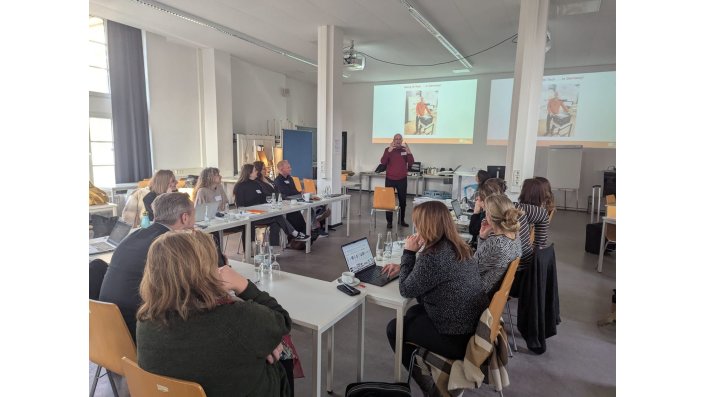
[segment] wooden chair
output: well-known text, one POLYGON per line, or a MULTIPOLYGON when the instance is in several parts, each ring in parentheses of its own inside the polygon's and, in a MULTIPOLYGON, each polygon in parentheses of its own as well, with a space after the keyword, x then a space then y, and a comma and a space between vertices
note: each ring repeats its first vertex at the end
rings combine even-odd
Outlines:
POLYGON ((342 173, 341 176, 341 180, 342 182, 346 182, 348 177, 348 174, 346 173, 342 173))
POLYGON ((176 188, 178 189, 181 188, 186 188, 186 178, 180 178, 177 182, 176 188))
POLYGON ((316 194, 316 184, 314 180, 310 179, 305 179, 303 180, 304 184, 304 188, 302 193, 307 193, 316 194))
POLYGON ((371 211, 371 217, 374 216, 374 220, 372 220, 371 225, 374 225, 374 229, 376 230, 376 216, 377 212, 386 212, 391 211, 393 214, 392 222, 395 236, 397 233, 397 224, 394 215, 398 218, 399 207, 396 203, 395 193, 395 189, 391 187, 375 187, 373 198, 373 203, 371 211))
POLYGON ((149 185, 150 179, 143 179, 137 183, 138 188, 142 188, 150 186, 149 185))
POLYGON ((303 189, 299 178, 294 176, 292 176, 293 181, 296 188, 299 192, 302 192, 303 189))
POLYGON ((605 198, 606 201, 605 202, 606 205, 616 205, 616 195, 607 195, 605 198))
POLYGON ((94 395, 101 369, 105 367, 114 396, 119 397, 112 374, 124 375, 121 361, 124 356, 135 361, 137 355, 134 341, 117 306, 112 303, 89 300, 89 359, 98 366, 90 391, 90 397, 94 395))
MULTIPOLYGON (((499 289, 493 296, 489 308, 494 318, 498 318, 501 317, 504 308, 506 307, 509 313, 509 319, 514 351, 516 351, 516 344, 514 332, 514 328, 511 311, 508 303, 509 293, 515 277, 516 271, 520 262, 521 257, 518 257, 510 263, 504 277, 499 289)), ((499 328, 499 323, 498 321, 493 324, 490 335, 490 341, 495 342, 499 328)))
POLYGON ((122 357, 122 364, 131 397, 162 397, 166 396, 179 397, 206 397, 205 392, 200 384, 197 383, 159 375, 151 373, 141 368, 132 360, 126 357, 122 357))

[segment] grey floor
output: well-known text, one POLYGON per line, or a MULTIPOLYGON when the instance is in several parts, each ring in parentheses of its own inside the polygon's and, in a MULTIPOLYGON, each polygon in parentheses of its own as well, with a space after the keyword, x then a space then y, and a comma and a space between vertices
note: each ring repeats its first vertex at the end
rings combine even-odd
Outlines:
MULTIPOLYGON (((511 384, 504 391, 504 396, 611 396, 616 394, 616 325, 599 327, 595 324, 610 312, 612 290, 615 286, 615 252, 605 255, 602 274, 596 272, 597 255, 584 252, 585 224, 590 221, 586 213, 559 210, 551 223, 550 238, 555 244, 558 272, 562 323, 558 327, 558 334, 547 340, 547 352, 537 356, 527 350, 522 338, 517 334, 518 352, 511 358, 507 368, 511 384)), ((279 259, 282 270, 329 281, 337 277, 346 267, 340 248, 341 244, 368 235, 369 219, 367 195, 363 197, 363 215, 358 217, 358 193, 353 191, 350 238, 345 236, 345 227, 341 226, 327 238, 322 238, 314 243, 310 255, 301 251, 285 250, 279 259)), ((365 380, 393 381, 393 354, 386 338, 386 325, 395 316, 392 310, 369 304, 366 308, 365 355, 365 380)), ((343 396, 346 385, 356 381, 355 343, 357 336, 357 319, 354 313, 343 319, 336 327, 334 347, 335 357, 333 396, 343 396)), ((292 338, 302 360, 305 375, 310 373, 311 336, 295 329, 292 338)), ((298 396, 313 396, 309 378, 296 379, 295 392, 298 396)), ((96 396, 113 396, 107 377, 103 376, 98 383, 96 396)), ((233 234, 226 250, 229 257, 237 260, 238 237, 233 234)), ((117 383, 120 396, 129 396, 126 384, 119 378, 117 383)), ((486 385, 474 395, 498 395, 486 385)), ((386 232, 383 216, 378 216, 378 232, 386 232)), ((90 362, 89 375, 89 387, 96 367, 90 362)), ((423 395, 412 381, 415 396, 423 395)), ((372 245, 376 241, 375 234, 369 234, 372 245)), ((410 234, 410 228, 405 228, 401 233, 410 234)), ((408 215, 411 207, 409 199, 408 215)))

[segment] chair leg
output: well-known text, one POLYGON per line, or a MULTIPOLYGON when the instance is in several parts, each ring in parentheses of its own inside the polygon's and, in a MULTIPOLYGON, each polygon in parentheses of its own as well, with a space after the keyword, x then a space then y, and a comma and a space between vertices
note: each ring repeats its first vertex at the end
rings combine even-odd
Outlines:
POLYGON ((114 396, 115 397, 119 397, 115 383, 111 372, 107 370, 106 370, 114 396))
POLYGON ((508 301, 506 304, 509 314, 509 318, 511 330, 512 341, 513 345, 513 350, 518 352, 515 338, 513 321, 510 306, 508 301))
POLYGON ((97 366, 97 367, 92 384, 90 392, 89 397, 93 397, 95 392, 98 380, 100 377, 100 372, 102 368, 101 366, 97 366))

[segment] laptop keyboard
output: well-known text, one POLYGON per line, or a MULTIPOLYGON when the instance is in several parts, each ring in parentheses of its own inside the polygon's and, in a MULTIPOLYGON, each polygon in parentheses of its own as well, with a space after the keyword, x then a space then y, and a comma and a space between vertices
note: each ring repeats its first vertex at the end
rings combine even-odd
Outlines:
POLYGON ((113 246, 105 242, 102 242, 98 243, 92 244, 93 247, 99 251, 108 251, 113 249, 113 246))
POLYGON ((376 265, 372 271, 366 271, 359 275, 358 276, 360 280, 369 283, 377 285, 377 284, 381 284, 385 283, 388 279, 387 275, 382 272, 380 267, 377 266, 376 265))

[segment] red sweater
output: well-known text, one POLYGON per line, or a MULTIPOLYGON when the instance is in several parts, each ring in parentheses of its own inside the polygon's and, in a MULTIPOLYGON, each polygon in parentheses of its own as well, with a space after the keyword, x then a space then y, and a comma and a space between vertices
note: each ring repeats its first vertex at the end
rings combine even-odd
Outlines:
POLYGON ((405 148, 397 148, 390 152, 385 147, 383 155, 380 161, 381 164, 386 165, 386 178, 392 180, 401 180, 406 178, 408 167, 413 164, 414 160, 413 154, 407 152, 405 148))

